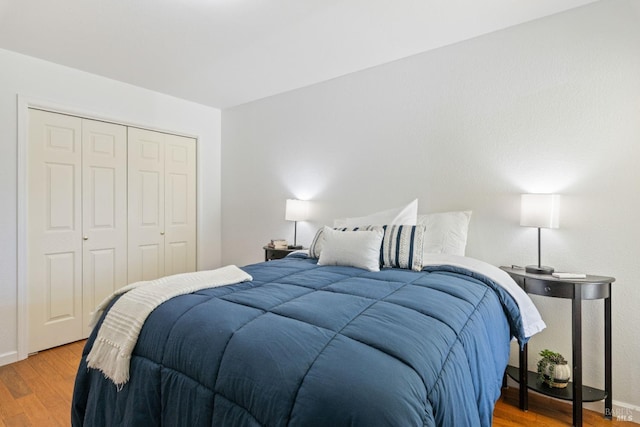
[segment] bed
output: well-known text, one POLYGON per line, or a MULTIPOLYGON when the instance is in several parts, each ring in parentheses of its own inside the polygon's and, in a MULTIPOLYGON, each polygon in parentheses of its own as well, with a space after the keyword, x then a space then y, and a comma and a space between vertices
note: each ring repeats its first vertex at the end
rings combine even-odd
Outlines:
POLYGON ((438 259, 415 271, 407 268, 383 268, 373 271, 346 265, 328 265, 301 252, 282 259, 242 267, 254 279, 247 282, 202 290, 170 299, 151 312, 140 332, 130 362, 130 379, 118 388, 98 370, 88 368, 86 359, 105 316, 100 320, 87 342, 75 381, 72 409, 72 426, 83 426, 490 426, 509 355, 511 338, 524 343, 536 327, 521 312, 523 295, 505 285, 499 269, 465 257, 438 259))

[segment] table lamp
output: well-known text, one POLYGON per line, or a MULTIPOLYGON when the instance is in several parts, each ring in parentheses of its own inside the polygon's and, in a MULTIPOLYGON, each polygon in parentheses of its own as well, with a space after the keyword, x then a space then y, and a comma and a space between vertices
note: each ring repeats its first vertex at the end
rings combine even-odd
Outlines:
POLYGON ((286 202, 285 216, 285 220, 294 221, 294 244, 289 246, 290 249, 302 249, 302 246, 297 245, 297 221, 303 221, 308 219, 309 202, 301 200, 293 199, 287 199, 286 202))
POLYGON ((535 227, 538 229, 538 264, 526 266, 526 273, 545 274, 550 274, 554 272, 554 267, 544 266, 541 263, 541 228, 559 228, 559 208, 560 196, 552 194, 523 194, 521 197, 521 213, 520 226, 535 227))

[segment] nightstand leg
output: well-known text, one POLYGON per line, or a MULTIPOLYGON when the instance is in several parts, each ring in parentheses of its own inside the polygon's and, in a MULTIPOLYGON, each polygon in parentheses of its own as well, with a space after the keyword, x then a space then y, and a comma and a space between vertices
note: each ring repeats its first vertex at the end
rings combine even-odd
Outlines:
POLYGON ((609 284, 609 297, 604 299, 605 325, 605 390, 606 394, 605 401, 605 409, 604 416, 608 419, 612 419, 612 344, 611 321, 611 284, 609 284))
POLYGON ((573 330, 572 334, 573 348, 573 425, 577 427, 582 426, 582 405, 583 401, 582 386, 582 338, 581 305, 582 299, 575 295, 572 302, 573 330))
POLYGON ((520 409, 526 411, 528 410, 528 345, 526 344, 520 349, 519 354, 519 401, 520 409))

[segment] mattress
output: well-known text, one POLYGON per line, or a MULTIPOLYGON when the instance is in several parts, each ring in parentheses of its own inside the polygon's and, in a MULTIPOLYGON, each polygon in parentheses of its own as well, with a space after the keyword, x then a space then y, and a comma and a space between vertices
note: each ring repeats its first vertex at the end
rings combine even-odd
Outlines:
POLYGON ((86 360, 101 322, 88 339, 77 374, 72 405, 72 426, 83 426, 490 426, 508 358, 512 336, 526 341, 518 305, 510 294, 488 277, 457 266, 430 266, 421 272, 389 268, 374 272, 346 266, 318 266, 316 260, 299 255, 243 267, 254 279, 250 282, 204 290, 174 298, 155 308, 143 326, 130 363, 130 380, 120 389, 94 369, 87 369, 86 360))

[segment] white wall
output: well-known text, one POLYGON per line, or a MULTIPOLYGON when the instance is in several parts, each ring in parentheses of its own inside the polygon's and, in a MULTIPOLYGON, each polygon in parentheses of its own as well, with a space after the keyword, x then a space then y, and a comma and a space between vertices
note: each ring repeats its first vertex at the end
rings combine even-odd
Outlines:
MULTIPOLYGON (((308 198, 314 201, 313 221, 299 224, 298 241, 308 246, 317 227, 341 216, 356 216, 401 205, 418 196, 421 212, 473 209, 467 254, 496 265, 525 264, 536 262, 536 230, 519 226, 519 195, 524 192, 556 192, 562 194, 561 229, 543 231, 543 262, 565 271, 580 271, 617 277, 613 288, 614 400, 618 405, 640 407, 640 340, 636 339, 640 324, 640 262, 640 167, 640 6, 633 0, 608 0, 323 83, 223 111, 223 263, 243 264, 262 260, 261 246, 273 237, 293 238, 292 224, 283 220, 286 197, 308 198)), ((549 327, 532 341, 529 349, 532 369, 542 347, 570 354, 570 301, 538 297, 534 299, 549 327)), ((603 387, 602 301, 584 303, 584 367, 586 384, 603 387)))
POLYGON ((220 167, 220 110, 214 109, 33 58, 0 49, 0 192, 3 206, 0 210, 0 365, 16 361, 18 348, 17 323, 17 297, 18 293, 17 274, 17 190, 18 96, 33 99, 74 111, 85 112, 93 116, 190 135, 198 138, 199 165, 198 163, 198 269, 219 267, 221 250, 220 167))

